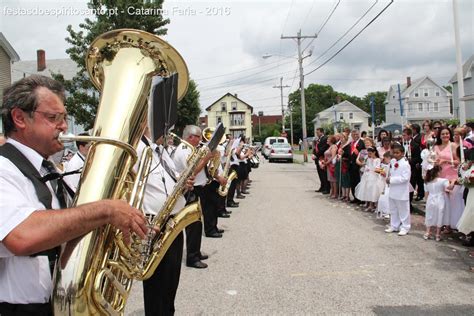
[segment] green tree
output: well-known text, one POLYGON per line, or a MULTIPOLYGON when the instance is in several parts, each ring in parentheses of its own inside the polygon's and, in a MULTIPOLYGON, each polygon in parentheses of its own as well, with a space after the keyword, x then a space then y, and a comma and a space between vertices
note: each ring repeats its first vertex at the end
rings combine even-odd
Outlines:
POLYGON ((452 86, 451 85, 447 85, 442 87, 447 90, 451 93, 452 93, 452 86))
POLYGON ((157 13, 162 7, 163 0, 90 0, 87 7, 98 13, 91 19, 87 18, 79 25, 80 31, 73 30, 72 26, 68 25, 67 30, 70 36, 65 39, 72 46, 65 51, 78 66, 78 72, 72 80, 65 80, 61 74, 54 74, 53 76, 56 80, 61 81, 64 85, 68 94, 66 105, 68 112, 75 118, 77 123, 82 125, 87 129, 93 126, 99 99, 99 93, 92 84, 88 77, 85 65, 85 60, 88 48, 93 40, 98 36, 108 31, 121 28, 130 28, 142 30, 157 35, 166 35, 167 29, 163 27, 169 23, 169 19, 163 19, 162 14, 152 15, 129 15, 127 11, 128 7, 150 9, 155 9, 157 13), (102 12, 112 12, 117 13, 112 15, 100 14, 102 9, 102 12))
POLYGON ((370 103, 370 99, 373 95, 375 106, 374 104, 375 120, 376 126, 381 124, 381 123, 385 121, 385 101, 387 96, 387 92, 383 91, 379 91, 375 92, 370 92, 363 98, 363 102, 366 107, 364 106, 364 110, 372 116, 370 103))
POLYGON ((178 120, 175 126, 175 133, 181 136, 183 130, 186 125, 196 125, 198 121, 201 112, 199 100, 200 93, 197 89, 196 83, 192 80, 190 80, 188 89, 185 95, 182 100, 178 103, 177 110, 178 120))

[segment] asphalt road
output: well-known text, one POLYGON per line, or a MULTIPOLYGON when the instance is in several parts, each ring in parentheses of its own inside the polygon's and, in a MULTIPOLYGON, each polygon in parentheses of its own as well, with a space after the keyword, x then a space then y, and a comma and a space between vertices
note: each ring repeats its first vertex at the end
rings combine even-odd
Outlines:
MULTIPOLYGON (((270 314, 291 315, 295 314, 406 315, 474 315, 474 273, 470 272, 467 250, 458 243, 426 241, 422 239, 422 231, 414 230, 406 237, 383 233, 386 222, 347 205, 334 202, 314 191, 318 184, 314 164, 265 163, 251 173, 253 181, 250 195, 244 200, 240 200, 240 208, 234 208, 230 219, 219 219, 219 226, 225 230, 223 239, 204 238, 202 250, 210 255, 208 269, 199 270, 183 266, 176 302, 176 315, 253 315, 270 314)), ((143 315, 142 286, 138 281, 134 286, 127 307, 126 315, 143 315)))

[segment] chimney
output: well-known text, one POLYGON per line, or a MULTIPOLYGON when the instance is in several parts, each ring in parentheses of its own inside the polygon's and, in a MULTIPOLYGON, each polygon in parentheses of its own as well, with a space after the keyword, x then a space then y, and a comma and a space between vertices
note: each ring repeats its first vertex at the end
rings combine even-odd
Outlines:
POLYGON ((238 95, 236 92, 234 95, 237 99, 238 95))
POLYGON ((411 77, 407 76, 409 77, 406 78, 407 88, 411 86, 411 77))
POLYGON ((341 102, 341 97, 342 96, 338 95, 336 97, 336 104, 342 103, 341 102))
POLYGON ((41 49, 37 50, 37 71, 39 72, 45 70, 46 68, 45 51, 41 49))

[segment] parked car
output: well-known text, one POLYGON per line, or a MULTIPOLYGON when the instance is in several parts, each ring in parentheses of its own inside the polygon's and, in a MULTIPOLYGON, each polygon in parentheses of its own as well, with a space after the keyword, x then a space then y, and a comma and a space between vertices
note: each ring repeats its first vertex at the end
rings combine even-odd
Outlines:
POLYGON ((262 155, 266 158, 268 159, 271 148, 271 146, 275 143, 284 143, 288 144, 288 142, 287 138, 283 137, 267 137, 265 140, 264 145, 262 151, 262 155))
POLYGON ((271 145, 270 152, 268 156, 269 162, 272 162, 276 160, 284 160, 289 162, 293 162, 293 152, 291 147, 290 144, 286 143, 273 143, 273 145, 271 145))

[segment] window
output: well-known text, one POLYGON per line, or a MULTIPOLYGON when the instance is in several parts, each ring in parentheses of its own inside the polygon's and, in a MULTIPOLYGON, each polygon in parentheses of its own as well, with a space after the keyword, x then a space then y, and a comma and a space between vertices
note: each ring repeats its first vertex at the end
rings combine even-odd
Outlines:
POLYGON ((395 99, 395 95, 394 96, 393 94, 392 99, 395 99))
POLYGON ((437 89, 435 91, 435 96, 440 96, 440 91, 441 90, 437 89))
POLYGON ((227 110, 227 106, 226 102, 221 102, 221 110, 222 112, 226 112, 227 110))
POLYGON ((418 103, 418 110, 419 112, 423 112, 423 103, 418 103))
POLYGON ((411 104, 408 104, 408 112, 413 112, 413 104, 409 103, 411 104))
POLYGON ((243 113, 239 113, 235 114, 231 114, 230 117, 230 126, 244 126, 245 124, 245 114, 243 113))
POLYGON ((417 90, 414 94, 414 97, 419 97, 419 93, 417 90))
POLYGON ((349 113, 349 119, 353 119, 353 113, 349 113))
POLYGON ((431 108, 430 110, 431 106, 430 108, 430 103, 426 103, 426 111, 429 112, 430 112, 431 108))
POLYGON ((426 89, 422 89, 424 90, 423 94, 425 97, 429 97, 429 89, 425 88, 426 89))
POLYGON ((343 113, 340 113, 340 120, 344 120, 344 116, 343 113))
POLYGON ((235 101, 231 102, 231 105, 232 111, 236 111, 237 109, 237 103, 238 102, 235 101))
POLYGON ((433 111, 435 112, 439 112, 439 105, 436 101, 433 105, 433 111))
POLYGON ((216 125, 222 122, 222 117, 221 116, 217 116, 216 118, 217 124, 216 125))

